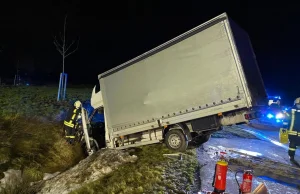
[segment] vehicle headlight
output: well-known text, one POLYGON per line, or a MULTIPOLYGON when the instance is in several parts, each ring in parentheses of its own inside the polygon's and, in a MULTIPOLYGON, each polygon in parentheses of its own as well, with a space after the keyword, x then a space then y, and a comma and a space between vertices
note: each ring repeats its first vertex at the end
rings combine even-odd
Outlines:
POLYGON ((276 119, 280 119, 284 118, 284 115, 282 113, 278 113, 277 115, 276 113, 276 119))

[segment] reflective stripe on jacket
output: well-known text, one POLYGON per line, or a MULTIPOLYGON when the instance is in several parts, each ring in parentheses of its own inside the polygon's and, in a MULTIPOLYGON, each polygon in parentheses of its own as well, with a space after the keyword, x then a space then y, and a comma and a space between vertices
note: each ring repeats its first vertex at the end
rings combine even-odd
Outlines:
POLYGON ((76 122, 77 117, 80 112, 80 109, 76 109, 76 107, 73 111, 69 111, 67 114, 67 117, 65 121, 64 119, 64 125, 68 127, 74 128, 76 125, 75 120, 76 122))
POLYGON ((292 109, 290 114, 286 114, 287 118, 283 123, 288 130, 288 134, 292 136, 299 136, 300 138, 300 110, 294 109, 292 109))

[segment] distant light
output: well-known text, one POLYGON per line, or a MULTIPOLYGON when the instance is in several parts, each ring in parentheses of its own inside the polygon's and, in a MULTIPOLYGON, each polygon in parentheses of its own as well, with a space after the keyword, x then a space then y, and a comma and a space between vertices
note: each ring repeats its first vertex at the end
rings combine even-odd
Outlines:
POLYGON ((267 116, 269 119, 273 118, 275 116, 269 113, 267 116))
POLYGON ((29 83, 26 83, 26 86, 29 86, 29 83))
POLYGON ((285 116, 281 113, 277 113, 279 114, 276 114, 276 119, 281 119, 285 116))

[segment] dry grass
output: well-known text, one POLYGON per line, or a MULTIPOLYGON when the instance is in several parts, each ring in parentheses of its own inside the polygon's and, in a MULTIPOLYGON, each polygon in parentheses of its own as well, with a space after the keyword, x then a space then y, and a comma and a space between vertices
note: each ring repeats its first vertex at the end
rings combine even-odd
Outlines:
POLYGON ((152 145, 150 146, 144 146, 140 148, 135 149, 134 154, 138 156, 137 162, 133 164, 127 164, 121 167, 117 170, 103 178, 95 182, 86 185, 80 189, 72 193, 75 194, 102 193, 104 194, 127 193, 135 194, 136 193, 152 193, 155 189, 159 190, 160 183, 163 183, 163 179, 162 174, 164 169, 163 164, 168 159, 163 156, 164 153, 171 153, 165 146, 161 145, 152 145))
MULTIPOLYGON (((83 157, 82 151, 79 145, 73 146, 67 145, 62 137, 62 125, 53 121, 57 114, 67 109, 69 102, 77 99, 82 100, 89 99, 91 93, 90 88, 86 89, 68 89, 68 102, 56 102, 56 88, 37 87, 21 88, 0 88, 0 174, 0 178, 4 177, 2 172, 8 169, 21 169, 23 173, 24 182, 17 184, 13 187, 6 188, 2 193, 22 194, 33 193, 35 192, 28 186, 30 182, 37 181, 43 177, 43 173, 53 173, 59 171, 63 171, 78 163, 83 157)), ((110 194, 119 193, 163 193, 167 191, 170 193, 181 193, 192 185, 194 173, 198 163, 189 159, 181 161, 169 159, 163 156, 164 153, 172 153, 163 144, 139 147, 132 153, 138 156, 137 162, 133 164, 126 164, 107 176, 99 180, 84 186, 73 193, 106 193, 110 194)))
POLYGON ((190 190, 194 180, 195 171, 198 167, 198 163, 196 159, 192 159, 195 153, 190 152, 191 156, 186 155, 183 160, 171 159, 166 158, 163 154, 172 153, 164 144, 159 144, 155 145, 145 146, 136 149, 132 154, 139 156, 137 162, 133 164, 126 164, 107 176, 84 186, 80 189, 71 193, 74 194, 91 194, 95 193, 110 194, 128 194, 157 193, 165 193, 166 191, 169 193, 185 193, 184 191, 190 190))
POLYGON ((88 100, 91 94, 92 88, 67 88, 67 101, 57 102, 57 87, 39 87, 32 86, 28 87, 0 87, 0 117, 9 117, 17 115, 28 117, 42 116, 44 118, 52 120, 58 114, 62 111, 66 110, 72 101, 79 100, 88 100))
POLYGON ((70 89, 69 101, 61 102, 56 102, 56 88, 38 87, 20 87, 4 88, 0 87, 0 151, 0 180, 4 176, 3 172, 9 169, 18 169, 22 170, 24 182, 2 191, 2 193, 32 193, 27 189, 29 182, 41 180, 44 173, 53 173, 59 171, 63 171, 78 163, 84 157, 81 149, 79 145, 71 146, 64 141, 62 134, 62 124, 53 120, 60 111, 64 111, 68 108, 70 100, 74 100, 80 98, 84 98, 82 94, 84 90, 80 89, 70 89))
MULTIPOLYGON (((15 116, 8 119, 0 119, 0 133, 4 135, 0 137, 1 147, 6 149, 1 149, 0 155, 5 156, 8 160, 5 166, 15 169, 21 169, 29 172, 45 172, 50 173, 64 170, 78 162, 83 156, 80 151, 80 147, 76 146, 71 146, 65 142, 62 136, 62 126, 59 124, 42 122, 37 119, 31 118, 24 118, 15 116)), ((33 174, 37 173, 30 173, 33 174)))

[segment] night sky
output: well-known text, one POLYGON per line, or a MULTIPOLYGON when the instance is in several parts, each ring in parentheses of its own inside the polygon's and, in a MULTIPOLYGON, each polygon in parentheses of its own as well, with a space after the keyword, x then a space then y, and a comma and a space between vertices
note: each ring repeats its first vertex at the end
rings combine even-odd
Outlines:
POLYGON ((1 2, 0 23, 0 47, 2 51, 0 55, 0 76, 4 79, 13 78, 18 62, 23 77, 30 77, 33 83, 58 83, 59 74, 62 70, 62 60, 53 43, 53 37, 63 30, 63 22, 65 14, 68 14, 67 27, 67 37, 70 42, 80 37, 79 50, 67 58, 65 70, 69 75, 69 82, 75 84, 93 84, 97 82, 97 75, 147 51, 226 11, 232 19, 248 32, 251 39, 268 93, 272 95, 278 94, 285 98, 290 100, 300 95, 300 78, 299 74, 300 70, 300 32, 298 11, 300 7, 295 4, 288 4, 283 1, 269 1, 269 3, 258 3, 264 1, 238 1, 230 0, 230 4, 225 1, 154 1, 140 1, 96 1, 92 4, 87 1, 37 1, 33 3, 29 1, 11 2, 11 5, 1 2))

